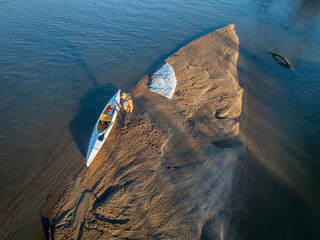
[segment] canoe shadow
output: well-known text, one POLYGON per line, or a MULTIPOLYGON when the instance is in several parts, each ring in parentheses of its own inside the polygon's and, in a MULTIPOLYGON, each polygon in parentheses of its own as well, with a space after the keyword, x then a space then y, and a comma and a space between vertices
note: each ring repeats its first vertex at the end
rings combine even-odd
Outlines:
POLYGON ((87 92, 79 103, 79 108, 69 125, 69 128, 73 138, 79 150, 84 157, 86 157, 88 146, 93 129, 97 120, 103 109, 107 103, 117 90, 113 84, 107 83, 109 84, 96 86, 87 92))

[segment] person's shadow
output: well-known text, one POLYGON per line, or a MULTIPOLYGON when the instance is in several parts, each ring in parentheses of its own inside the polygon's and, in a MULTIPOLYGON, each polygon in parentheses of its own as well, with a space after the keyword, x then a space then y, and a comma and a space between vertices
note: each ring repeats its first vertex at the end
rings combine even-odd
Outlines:
POLYGON ((70 52, 73 59, 77 64, 80 67, 85 71, 89 81, 95 86, 87 92, 80 101, 78 110, 69 125, 69 128, 72 135, 79 150, 84 157, 86 157, 88 146, 93 129, 98 118, 103 109, 111 98, 117 91, 113 84, 109 83, 101 85, 92 72, 82 57, 78 52, 75 46, 69 41, 65 38, 61 39, 70 52))
POLYGON ((70 131, 82 155, 86 157, 88 146, 93 129, 101 112, 102 112, 107 103, 116 92, 116 88, 111 84, 105 84, 107 85, 97 86, 87 92, 79 103, 79 108, 77 112, 72 120, 69 125, 70 131))

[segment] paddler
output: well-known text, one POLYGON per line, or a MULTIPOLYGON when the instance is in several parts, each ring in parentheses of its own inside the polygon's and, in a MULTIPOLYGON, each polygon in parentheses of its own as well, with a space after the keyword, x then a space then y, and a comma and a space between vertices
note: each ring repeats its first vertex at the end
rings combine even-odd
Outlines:
POLYGON ((123 109, 125 113, 123 125, 122 129, 126 129, 129 122, 130 122, 130 118, 132 114, 133 109, 133 105, 132 101, 131 96, 130 94, 123 93, 122 92, 119 106, 123 109))

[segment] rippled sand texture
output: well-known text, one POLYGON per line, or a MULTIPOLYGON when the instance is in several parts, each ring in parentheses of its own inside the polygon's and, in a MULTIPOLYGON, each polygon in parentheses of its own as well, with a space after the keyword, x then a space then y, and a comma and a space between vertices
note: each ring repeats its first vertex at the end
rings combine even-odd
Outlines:
POLYGON ((193 41, 165 60, 173 67, 178 81, 174 96, 170 100, 147 89, 151 79, 148 75, 139 82, 134 90, 135 115, 128 130, 120 130, 119 123, 93 163, 78 174, 72 185, 68 186, 52 211, 52 234, 55 239, 76 239, 81 238, 104 239, 197 239, 201 236, 209 238, 223 238, 223 232, 231 189, 231 184, 234 171, 240 152, 237 136, 239 132, 239 124, 235 119, 241 114, 242 92, 237 80, 238 38, 232 24, 193 41))

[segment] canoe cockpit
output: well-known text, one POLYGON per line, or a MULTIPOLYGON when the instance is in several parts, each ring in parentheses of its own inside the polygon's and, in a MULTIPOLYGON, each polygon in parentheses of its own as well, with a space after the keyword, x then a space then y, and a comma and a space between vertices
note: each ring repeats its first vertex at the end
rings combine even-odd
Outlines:
POLYGON ((100 133, 107 129, 110 125, 112 120, 113 115, 115 114, 116 106, 115 104, 110 104, 106 107, 105 111, 102 114, 97 125, 97 129, 98 133, 100 133))

